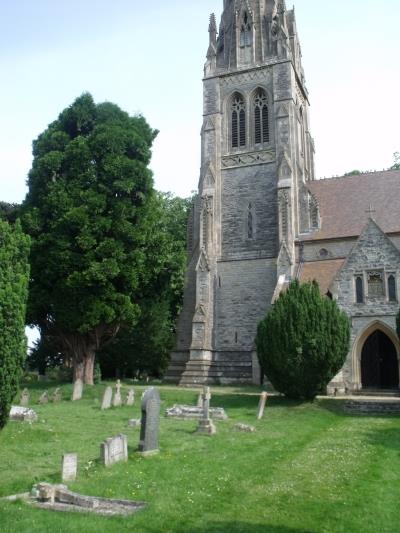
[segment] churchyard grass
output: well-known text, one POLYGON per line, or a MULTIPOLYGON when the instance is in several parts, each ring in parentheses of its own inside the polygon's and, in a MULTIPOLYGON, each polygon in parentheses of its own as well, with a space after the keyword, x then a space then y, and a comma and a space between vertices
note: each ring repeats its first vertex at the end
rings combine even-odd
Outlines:
MULTIPOLYGON (((127 428, 128 418, 140 418, 140 396, 144 387, 135 386, 135 406, 100 410, 105 384, 85 389, 82 401, 70 402, 72 386, 62 385, 63 401, 54 404, 36 405, 45 387, 51 392, 56 386, 42 383, 29 386, 31 396, 30 405, 39 415, 39 422, 32 425, 12 422, 0 434, 0 497, 25 492, 37 481, 60 482, 61 456, 65 453, 78 453, 78 481, 67 484, 70 489, 83 494, 148 502, 148 508, 128 517, 102 517, 91 514, 60 513, 32 508, 21 501, 11 502, 0 501, 0 532, 82 532, 89 533, 134 531, 138 533, 251 533, 398 532, 400 491, 400 417, 350 416, 342 413, 339 401, 325 400, 302 404, 279 398, 269 398, 263 419, 256 420, 259 389, 212 388, 211 406, 225 408, 230 420, 216 422, 217 434, 213 436, 195 435, 197 422, 161 418, 159 438, 160 455, 144 458, 136 454, 140 428, 127 428), (129 461, 105 469, 98 461, 101 441, 120 433, 127 434, 129 442, 129 461), (256 426, 256 433, 242 433, 232 429, 238 421, 256 426)), ((196 404, 198 392, 160 386, 161 412, 175 403, 196 404)))

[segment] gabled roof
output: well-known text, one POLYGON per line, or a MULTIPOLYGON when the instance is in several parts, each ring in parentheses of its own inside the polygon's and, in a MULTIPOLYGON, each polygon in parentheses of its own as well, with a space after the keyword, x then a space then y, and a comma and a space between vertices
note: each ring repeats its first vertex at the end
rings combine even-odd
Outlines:
POLYGON ((301 282, 312 281, 314 280, 318 282, 321 294, 326 294, 333 280, 346 260, 343 259, 336 259, 332 260, 322 260, 304 263, 301 268, 299 279, 301 282))
POLYGON ((307 187, 314 196, 319 204, 321 220, 321 229, 306 235, 301 235, 300 240, 304 241, 359 236, 369 217, 368 210, 371 205, 374 211, 372 216, 384 233, 400 233, 400 170, 393 170, 336 178, 312 181, 307 183, 307 187))

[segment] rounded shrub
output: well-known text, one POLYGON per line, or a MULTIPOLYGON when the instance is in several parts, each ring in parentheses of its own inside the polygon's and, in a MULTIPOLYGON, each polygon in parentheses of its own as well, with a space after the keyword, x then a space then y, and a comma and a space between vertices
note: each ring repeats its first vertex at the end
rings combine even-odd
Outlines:
POLYGON ((339 309, 335 301, 321 295, 317 282, 300 283, 296 280, 291 283, 286 291, 282 293, 262 321, 258 325, 256 341, 258 355, 261 366, 276 390, 291 398, 311 400, 319 393, 323 392, 327 385, 342 367, 349 349, 350 333, 350 325, 346 314, 339 309))

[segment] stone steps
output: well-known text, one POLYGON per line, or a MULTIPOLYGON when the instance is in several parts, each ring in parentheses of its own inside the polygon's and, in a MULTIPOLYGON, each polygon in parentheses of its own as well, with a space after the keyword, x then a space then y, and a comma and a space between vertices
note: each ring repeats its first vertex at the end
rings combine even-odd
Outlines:
POLYGON ((351 395, 358 396, 368 397, 391 398, 399 398, 400 396, 400 392, 398 389, 392 390, 385 390, 361 389, 363 390, 355 391, 351 395))
POLYGON ((360 400, 349 400, 345 402, 344 408, 347 413, 352 414, 368 415, 379 414, 396 415, 400 415, 400 400, 397 400, 384 399, 368 400, 370 399, 360 400))

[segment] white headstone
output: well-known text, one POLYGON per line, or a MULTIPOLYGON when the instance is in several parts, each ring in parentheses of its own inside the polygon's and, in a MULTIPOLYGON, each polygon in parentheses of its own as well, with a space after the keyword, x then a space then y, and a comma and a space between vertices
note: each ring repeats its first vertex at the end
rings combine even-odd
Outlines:
POLYGON ((110 466, 115 463, 121 461, 126 461, 128 458, 128 441, 126 435, 121 434, 114 437, 106 439, 101 445, 100 455, 102 463, 106 466, 110 466))
POLYGON ((83 390, 83 382, 79 377, 74 383, 72 397, 72 401, 80 400, 82 398, 83 390))
POLYGON ((134 404, 134 389, 132 388, 131 387, 128 391, 126 398, 126 405, 129 406, 133 406, 134 404))
POLYGON ((113 387, 109 386, 105 389, 103 396, 101 408, 103 410, 108 409, 111 407, 112 397, 112 388, 113 387))
POLYGON ((62 472, 61 476, 62 478, 62 482, 76 481, 77 469, 77 454, 64 454, 62 457, 62 463, 61 468, 62 472))
POLYGON ((116 385, 116 391, 114 395, 113 402, 113 406, 115 407, 120 406, 122 405, 121 388, 121 383, 119 379, 118 378, 116 385))

